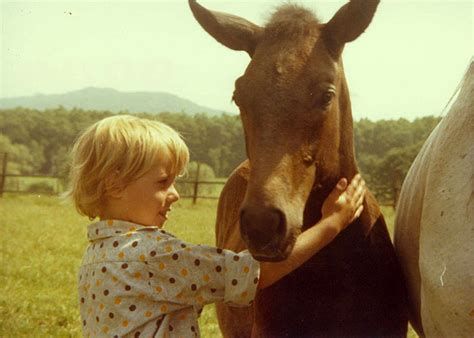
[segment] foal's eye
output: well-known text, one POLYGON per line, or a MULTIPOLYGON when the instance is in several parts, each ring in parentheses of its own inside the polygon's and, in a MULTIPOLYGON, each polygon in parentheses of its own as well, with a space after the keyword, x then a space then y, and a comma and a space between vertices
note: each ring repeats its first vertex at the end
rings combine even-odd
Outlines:
POLYGON ((322 94, 320 103, 322 108, 327 108, 331 102, 335 95, 335 91, 333 89, 329 89, 322 94))

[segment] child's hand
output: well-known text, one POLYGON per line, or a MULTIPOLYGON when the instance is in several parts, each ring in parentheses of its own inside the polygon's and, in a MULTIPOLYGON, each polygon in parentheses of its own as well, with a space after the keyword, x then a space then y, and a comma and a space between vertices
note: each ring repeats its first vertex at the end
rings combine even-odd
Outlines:
POLYGON ((349 186, 345 178, 341 179, 333 190, 326 199, 322 207, 322 219, 314 226, 307 229, 299 235, 291 252, 288 258, 280 262, 260 262, 260 268, 261 273, 260 276, 259 288, 264 288, 270 286, 284 276, 293 271, 300 266, 327 245, 345 228, 360 215, 363 209, 362 205, 366 190, 364 181, 360 175, 356 175, 353 179, 349 186))
POLYGON ((358 173, 352 180, 348 187, 346 178, 342 178, 326 199, 322 207, 322 219, 331 217, 334 226, 336 226, 338 231, 342 231, 349 224, 353 222, 362 213, 364 196, 366 191, 365 182, 361 177, 358 173))

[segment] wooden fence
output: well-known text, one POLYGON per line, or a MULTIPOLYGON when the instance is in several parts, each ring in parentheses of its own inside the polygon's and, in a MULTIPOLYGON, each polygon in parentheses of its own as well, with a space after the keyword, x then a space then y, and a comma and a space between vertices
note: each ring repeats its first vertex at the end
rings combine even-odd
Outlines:
MULTIPOLYGON (((66 191, 67 184, 67 179, 63 177, 44 175, 28 175, 8 174, 7 170, 8 154, 3 153, 2 160, 0 182, 0 198, 4 193, 21 194, 31 194, 58 195, 66 191)), ((198 164, 195 177, 192 179, 178 179, 176 183, 177 190, 180 194, 181 198, 191 198, 194 204, 200 199, 218 199, 220 193, 226 181, 225 179, 217 180, 200 180, 200 165, 198 164)))
MULTIPOLYGON (((2 169, 0 177, 0 198, 4 193, 23 194, 37 194, 58 195, 62 193, 66 190, 67 184, 66 178, 62 177, 42 175, 23 175, 7 174, 7 168, 8 154, 3 153, 1 167, 2 169)), ((200 180, 200 165, 198 164, 195 177, 192 179, 177 179, 176 186, 181 198, 191 198, 194 205, 200 199, 218 199, 221 191, 227 179, 213 180, 200 180)), ((377 196, 380 205, 387 206, 391 206, 395 208, 396 203, 377 196)))

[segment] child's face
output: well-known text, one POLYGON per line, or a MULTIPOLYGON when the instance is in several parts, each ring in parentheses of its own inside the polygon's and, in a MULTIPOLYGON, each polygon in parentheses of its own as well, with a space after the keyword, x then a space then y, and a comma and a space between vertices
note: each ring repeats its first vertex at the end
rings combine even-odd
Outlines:
POLYGON ((150 171, 143 176, 129 184, 126 187, 120 194, 121 195, 118 201, 119 205, 117 205, 121 211, 120 219, 148 226, 157 226, 161 227, 167 219, 167 212, 170 211, 171 204, 175 202, 179 199, 179 195, 174 186, 175 180, 175 175, 168 173, 166 169, 162 166, 155 165, 150 171))

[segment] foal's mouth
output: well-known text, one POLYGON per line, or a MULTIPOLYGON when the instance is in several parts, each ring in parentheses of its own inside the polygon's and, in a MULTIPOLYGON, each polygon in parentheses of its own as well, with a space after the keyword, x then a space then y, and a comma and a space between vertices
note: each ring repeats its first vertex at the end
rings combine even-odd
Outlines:
POLYGON ((263 248, 257 251, 253 250, 250 244, 249 251, 252 255, 254 259, 258 261, 267 262, 278 262, 286 260, 292 251, 296 241, 297 236, 293 235, 289 235, 284 241, 280 241, 280 243, 276 243, 272 242, 263 248))

